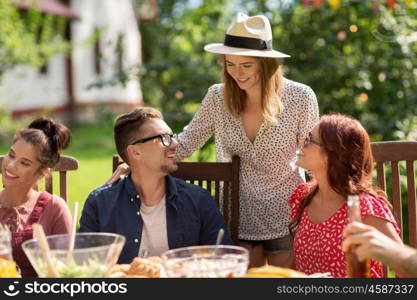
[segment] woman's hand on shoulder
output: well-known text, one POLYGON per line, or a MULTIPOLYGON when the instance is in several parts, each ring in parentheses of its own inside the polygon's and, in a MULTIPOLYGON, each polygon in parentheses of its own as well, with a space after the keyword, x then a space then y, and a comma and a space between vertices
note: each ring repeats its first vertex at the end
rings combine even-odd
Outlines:
POLYGON ((105 183, 106 185, 115 183, 120 180, 124 178, 129 172, 130 171, 130 167, 125 163, 121 163, 123 164, 120 164, 112 175, 105 183))

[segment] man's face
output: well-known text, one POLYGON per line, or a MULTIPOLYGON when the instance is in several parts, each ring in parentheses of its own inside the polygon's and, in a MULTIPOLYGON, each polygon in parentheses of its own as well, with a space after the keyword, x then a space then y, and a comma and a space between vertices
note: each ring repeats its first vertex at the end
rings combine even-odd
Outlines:
MULTIPOLYGON (((179 143, 174 139, 171 140, 171 144, 168 146, 164 144, 161 137, 157 137, 142 143, 138 143, 128 147, 134 147, 132 152, 138 155, 133 154, 140 162, 140 168, 144 168, 150 172, 155 173, 160 173, 164 175, 174 172, 178 169, 175 157, 175 151, 179 143)), ((144 139, 160 135, 172 135, 172 131, 168 125, 163 120, 157 119, 150 119, 144 123, 138 136, 137 139, 144 139)), ((165 138, 165 143, 170 140, 170 136, 165 138)))

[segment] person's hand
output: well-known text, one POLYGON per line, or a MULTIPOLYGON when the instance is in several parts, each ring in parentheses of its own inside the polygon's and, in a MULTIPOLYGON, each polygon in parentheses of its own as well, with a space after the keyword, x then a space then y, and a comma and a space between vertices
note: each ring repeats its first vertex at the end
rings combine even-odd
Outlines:
POLYGON ((402 248, 403 245, 393 240, 385 235, 375 228, 358 222, 351 223, 344 230, 343 235, 345 238, 342 244, 342 249, 346 252, 351 245, 358 245, 355 251, 360 261, 364 261, 366 259, 374 259, 389 265, 392 258, 396 255, 399 248, 402 248))
POLYGON ((130 169, 130 167, 125 163, 123 163, 119 165, 116 170, 112 175, 105 183, 106 185, 108 184, 112 184, 122 179, 129 173, 130 169))

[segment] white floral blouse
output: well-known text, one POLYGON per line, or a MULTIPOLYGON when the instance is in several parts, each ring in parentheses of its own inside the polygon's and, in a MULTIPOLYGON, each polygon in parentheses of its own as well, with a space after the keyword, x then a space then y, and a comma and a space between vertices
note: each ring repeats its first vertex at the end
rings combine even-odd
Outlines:
POLYGON ((241 158, 240 177, 240 211, 239 238, 247 240, 266 240, 280 238, 289 234, 288 226, 290 219, 290 208, 287 201, 295 188, 303 181, 298 171, 291 168, 291 163, 294 159, 297 148, 301 147, 306 136, 318 121, 318 106, 315 94, 310 87, 284 78, 284 87, 282 97, 284 109, 276 124, 268 126, 265 122, 261 125, 258 134, 253 143, 247 138, 242 122, 230 114, 224 105, 222 99, 223 84, 216 84, 210 87, 199 109, 192 120, 178 138, 177 159, 181 160, 192 155, 194 151, 202 147, 211 136, 215 135, 217 161, 224 162, 230 162, 233 155, 237 155, 241 158))

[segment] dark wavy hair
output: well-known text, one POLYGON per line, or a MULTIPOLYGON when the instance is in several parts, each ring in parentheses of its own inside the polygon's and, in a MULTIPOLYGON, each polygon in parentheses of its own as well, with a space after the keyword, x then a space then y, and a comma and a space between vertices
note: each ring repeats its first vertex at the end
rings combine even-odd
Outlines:
MULTIPOLYGON (((366 193, 383 200, 391 207, 391 205, 387 200, 385 192, 372 186, 372 168, 373 162, 371 146, 369 135, 359 121, 350 116, 335 113, 322 116, 318 125, 321 147, 327 156, 327 177, 330 187, 336 192, 345 198, 349 195, 357 195, 366 193)), ((294 233, 299 222, 304 209, 309 205, 313 197, 317 193, 318 187, 305 196, 301 204, 296 216, 290 223, 290 232, 294 233)), ((314 177, 310 182, 315 183, 314 177)))
POLYGON ((53 119, 43 116, 32 121, 28 127, 20 130, 16 133, 13 140, 13 144, 20 139, 35 146, 39 150, 38 159, 41 165, 40 169, 47 168, 53 168, 59 160, 61 151, 69 146, 71 138, 71 132, 67 127, 53 119))

